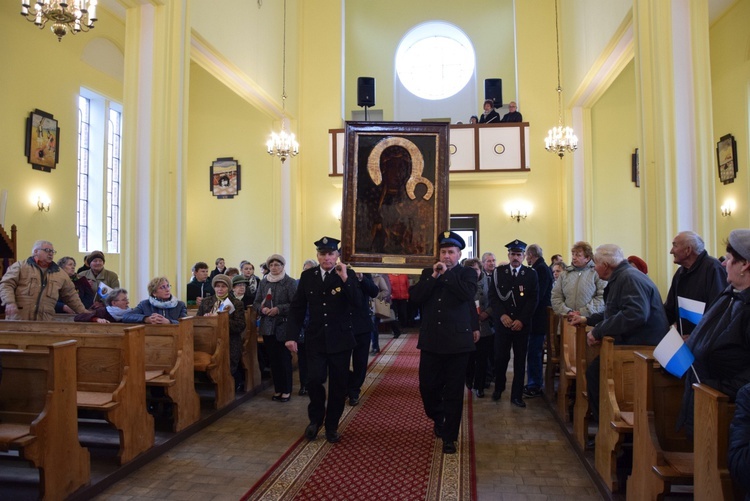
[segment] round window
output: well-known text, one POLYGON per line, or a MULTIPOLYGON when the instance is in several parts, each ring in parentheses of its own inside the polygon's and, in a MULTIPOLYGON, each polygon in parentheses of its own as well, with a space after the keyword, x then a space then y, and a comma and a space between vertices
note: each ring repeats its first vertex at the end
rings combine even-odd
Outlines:
POLYGON ((409 92, 421 98, 432 100, 444 99, 453 96, 466 86, 474 73, 475 63, 475 53, 469 38, 457 27, 446 22, 432 21, 415 26, 404 36, 398 47, 396 55, 396 71, 400 81, 409 92))

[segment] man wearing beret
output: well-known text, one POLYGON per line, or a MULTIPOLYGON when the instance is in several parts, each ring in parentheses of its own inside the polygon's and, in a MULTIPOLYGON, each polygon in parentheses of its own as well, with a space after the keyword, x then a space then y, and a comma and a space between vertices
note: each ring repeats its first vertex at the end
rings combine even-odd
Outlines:
POLYGON ((353 332, 353 315, 362 302, 362 290, 354 272, 341 263, 337 264, 339 240, 329 237, 324 237, 315 242, 319 265, 302 272, 297 289, 290 306, 285 345, 292 352, 298 352, 297 344, 304 322, 306 313, 309 308, 309 321, 305 328, 305 347, 308 365, 308 393, 310 397, 308 408, 309 424, 305 430, 305 437, 309 440, 315 440, 321 427, 325 424, 325 436, 329 443, 339 442, 341 438, 337 429, 345 404, 348 387, 350 355, 356 344, 353 332), (325 384, 327 377, 329 381, 327 407, 325 384))
POLYGON ((439 234, 440 260, 431 267, 423 270, 419 282, 410 289, 410 299, 422 309, 422 320, 417 348, 420 349, 419 387, 426 415, 434 421, 434 433, 443 440, 443 453, 455 454, 463 407, 464 385, 470 353, 475 350, 474 344, 479 338, 479 323, 474 300, 477 288, 477 276, 474 270, 460 265, 459 260, 465 244, 461 236, 451 230, 439 234))
POLYGON ((523 266, 526 247, 526 243, 517 239, 507 244, 509 264, 496 268, 493 274, 489 295, 493 321, 496 330, 495 341, 496 382, 492 399, 499 402, 506 383, 506 373, 512 348, 514 361, 514 374, 511 390, 511 403, 518 407, 527 407, 522 397, 528 341, 533 316, 538 300, 538 279, 536 271, 530 267, 523 266))

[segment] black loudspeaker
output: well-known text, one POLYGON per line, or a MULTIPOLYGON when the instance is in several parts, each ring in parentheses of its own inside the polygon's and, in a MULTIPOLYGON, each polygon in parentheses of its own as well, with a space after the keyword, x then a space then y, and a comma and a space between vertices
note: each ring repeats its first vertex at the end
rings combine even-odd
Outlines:
POLYGON ((357 105, 361 107, 371 107, 375 105, 375 78, 371 77, 358 77, 357 84, 357 105))
POLYGON ((496 78, 490 79, 485 79, 485 100, 490 99, 494 100, 494 107, 499 108, 503 106, 502 93, 502 79, 496 78))

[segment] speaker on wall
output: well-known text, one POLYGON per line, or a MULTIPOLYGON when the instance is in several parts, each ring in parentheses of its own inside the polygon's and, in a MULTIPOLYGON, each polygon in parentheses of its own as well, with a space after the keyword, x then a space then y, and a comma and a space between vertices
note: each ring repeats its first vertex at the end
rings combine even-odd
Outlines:
POLYGON ((361 107, 371 107, 375 105, 375 78, 371 77, 358 77, 357 82, 357 105, 361 107))
POLYGON ((494 107, 499 108, 503 106, 502 93, 502 79, 498 78, 492 78, 490 79, 485 79, 485 100, 490 99, 494 100, 494 107))

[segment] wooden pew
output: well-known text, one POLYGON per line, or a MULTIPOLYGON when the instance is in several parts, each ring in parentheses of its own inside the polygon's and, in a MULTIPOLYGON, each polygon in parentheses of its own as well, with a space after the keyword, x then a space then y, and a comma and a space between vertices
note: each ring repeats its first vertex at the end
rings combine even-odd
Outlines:
POLYGON ((144 326, 128 327, 118 334, 108 334, 81 332, 77 333, 53 333, 0 331, 0 346, 28 350, 46 350, 51 345, 62 340, 73 339, 77 341, 76 351, 77 405, 79 409, 103 412, 106 420, 117 429, 120 439, 118 458, 120 464, 124 464, 154 445, 154 423, 146 408, 144 326))
POLYGON ((177 432, 198 421, 200 417, 200 404, 199 397, 195 390, 193 366, 193 325, 191 317, 180 319, 179 324, 162 325, 109 323, 110 324, 87 323, 12 321, 0 322, 0 331, 13 330, 21 332, 61 333, 74 334, 80 332, 107 334, 121 334, 125 328, 140 325, 144 327, 145 354, 144 367, 145 385, 163 388, 166 396, 171 400, 174 407, 173 431, 177 432))
POLYGON ((586 444, 588 440, 588 426, 590 418, 586 373, 588 365, 599 355, 600 345, 588 346, 586 334, 590 328, 585 325, 578 325, 575 332, 575 339, 576 347, 575 372, 576 376, 575 391, 575 399, 573 417, 573 435, 581 450, 585 450, 586 444))
POLYGON ((621 489, 616 473, 616 460, 625 435, 633 433, 634 407, 634 382, 635 362, 634 351, 649 355, 653 354, 654 346, 614 345, 614 339, 608 336, 603 338, 600 353, 599 429, 596 437, 595 456, 595 464, 597 471, 612 493, 621 489))
POLYGON ((261 386, 261 376, 258 362, 257 351, 257 325, 256 327, 257 312, 252 308, 245 308, 246 329, 243 338, 243 343, 242 362, 245 369, 245 390, 250 391, 261 386))
POLYGON ((40 498, 44 500, 62 500, 90 481, 90 458, 88 450, 79 445, 78 436, 77 410, 75 400, 68 397, 76 392, 76 341, 65 341, 50 345, 46 352, 2 351, 3 377, 0 383, 0 451, 18 450, 21 458, 31 462, 40 472, 40 498))
POLYGON ((728 396, 704 384, 693 384, 694 396, 694 413, 696 425, 694 431, 694 489, 695 499, 722 500, 744 499, 741 488, 733 483, 728 470, 728 453, 730 424, 734 416, 735 404, 730 404, 728 396))
POLYGON ((560 319, 561 337, 560 373, 559 380, 557 400, 557 411, 563 422, 571 422, 570 411, 575 394, 576 374, 576 335, 577 327, 569 324, 565 316, 560 319))
POLYGON ((196 371, 205 372, 208 378, 213 384, 215 388, 215 408, 219 409, 231 403, 235 399, 234 380, 230 372, 229 345, 229 312, 222 312, 215 316, 199 316, 193 317, 194 335, 194 367, 196 371))
POLYGON ((633 464, 632 473, 627 482, 627 500, 637 501, 659 499, 669 492, 673 484, 692 485, 693 475, 692 445, 683 432, 675 429, 684 390, 684 383, 679 379, 663 371, 652 356, 635 351, 635 390, 633 464))
POLYGON ((545 396, 548 402, 554 402, 556 397, 555 382, 555 374, 560 371, 561 333, 561 324, 564 319, 562 315, 557 315, 551 307, 547 307, 548 322, 547 347, 547 352, 544 381, 544 390, 545 396))

